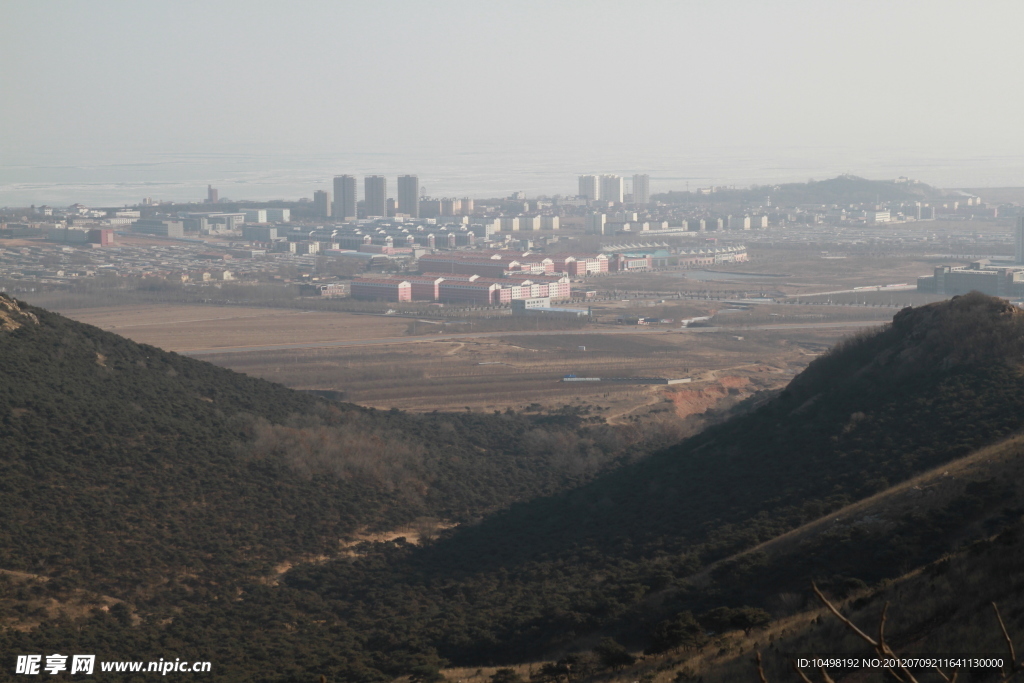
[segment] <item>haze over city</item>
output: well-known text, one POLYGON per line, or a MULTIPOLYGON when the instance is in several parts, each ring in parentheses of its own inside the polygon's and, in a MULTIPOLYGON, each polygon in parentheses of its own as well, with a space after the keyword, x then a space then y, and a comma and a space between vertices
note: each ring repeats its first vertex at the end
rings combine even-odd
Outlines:
POLYGON ((12 2, 5 5, 0 81, 6 104, 0 114, 0 205, 86 201, 128 204, 147 194, 183 202, 214 181, 233 199, 295 199, 308 183, 329 179, 341 167, 356 174, 418 172, 431 192, 482 197, 517 190, 539 195, 570 192, 566 178, 598 168, 620 173, 651 172, 653 192, 686 188, 686 183, 743 184, 819 179, 847 172, 869 177, 908 175, 941 186, 996 186, 1022 183, 1024 146, 1016 119, 1024 101, 1017 85, 1024 75, 1014 30, 1024 19, 1024 9, 1015 2, 893 2, 829 3, 789 0, 780 3, 610 2, 420 3, 253 3, 12 2))
POLYGON ((7 0, 0 8, 0 640, 0 678, 141 680, 143 673, 234 683, 637 683, 1013 681, 1024 671, 1024 342, 1024 62, 1020 54, 1024 2, 794 0, 489 2, 7 0))

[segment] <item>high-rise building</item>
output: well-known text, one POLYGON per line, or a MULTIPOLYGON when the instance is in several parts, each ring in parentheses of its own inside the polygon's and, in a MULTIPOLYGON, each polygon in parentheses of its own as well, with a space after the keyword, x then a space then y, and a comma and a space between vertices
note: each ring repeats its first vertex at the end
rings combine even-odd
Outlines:
POLYGON ((467 197, 462 199, 462 215, 472 215, 474 211, 474 200, 467 197))
POLYGON ((219 199, 219 191, 211 186, 213 185, 208 185, 208 190, 207 203, 218 203, 219 199))
POLYGON ((594 175, 583 175, 579 177, 579 187, 578 196, 591 201, 596 200, 600 198, 600 181, 598 176, 594 175))
POLYGON ((585 232, 591 234, 595 234, 604 235, 607 221, 607 216, 602 213, 595 213, 585 217, 585 232))
POLYGON ((461 200, 456 198, 442 198, 441 203, 441 216, 455 216, 461 214, 461 200))
POLYGON ((649 174, 633 174, 633 202, 636 204, 648 204, 650 201, 649 174))
POLYGON ((623 177, 615 175, 602 175, 600 179, 600 199, 604 201, 612 202, 621 204, 623 202, 624 188, 623 177))
POLYGON ((1017 220, 1015 232, 1015 263, 1020 264, 1024 264, 1024 216, 1020 216, 1017 220))
POLYGON ((398 176, 397 185, 397 212, 416 218, 420 218, 419 205, 420 188, 418 176, 412 175, 398 176))
POLYGON ((386 178, 383 176, 366 176, 364 179, 364 208, 366 217, 387 217, 387 189, 386 178))
POLYGON ((320 190, 314 192, 313 202, 314 200, 314 208, 317 216, 322 217, 331 217, 331 196, 329 192, 320 190))
POLYGON ((357 180, 354 176, 346 175, 334 177, 334 199, 333 216, 337 219, 343 221, 357 219, 357 180))

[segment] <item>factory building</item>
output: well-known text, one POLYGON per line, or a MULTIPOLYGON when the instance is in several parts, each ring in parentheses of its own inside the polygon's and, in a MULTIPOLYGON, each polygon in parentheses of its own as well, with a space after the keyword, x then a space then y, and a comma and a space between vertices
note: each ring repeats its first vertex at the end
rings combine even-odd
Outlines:
POLYGON ((137 233, 157 236, 183 238, 184 236, 184 223, 179 220, 140 219, 132 225, 133 232, 137 233))
POLYGON ((653 270, 653 257, 650 255, 639 255, 615 254, 608 261, 608 270, 611 272, 645 272, 653 270))
POLYGON ((933 275, 918 278, 917 291, 947 296, 967 294, 972 291, 978 291, 988 295, 1015 299, 1024 298, 1024 268, 1016 267, 995 267, 990 265, 987 259, 973 262, 968 266, 939 266, 934 269, 933 275))

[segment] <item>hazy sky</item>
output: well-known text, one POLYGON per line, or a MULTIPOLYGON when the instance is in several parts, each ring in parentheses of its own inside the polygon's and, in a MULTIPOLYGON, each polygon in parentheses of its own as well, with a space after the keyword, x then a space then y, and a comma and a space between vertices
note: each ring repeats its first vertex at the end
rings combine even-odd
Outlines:
POLYGON ((1024 1, 789 0, 561 1, 325 1, 1 0, 0 5, 0 156, 12 161, 40 153, 56 163, 90 158, 115 159, 155 153, 308 152, 394 152, 409 148, 554 145, 569 155, 605 149, 684 150, 722 146, 758 149, 843 146, 868 150, 917 149, 933 153, 1024 154, 1024 39, 1024 1))

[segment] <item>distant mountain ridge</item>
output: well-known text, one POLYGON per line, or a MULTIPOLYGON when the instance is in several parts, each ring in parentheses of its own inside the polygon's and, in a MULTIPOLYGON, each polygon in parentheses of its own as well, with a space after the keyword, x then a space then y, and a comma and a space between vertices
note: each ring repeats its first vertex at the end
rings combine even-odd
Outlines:
POLYGON ((827 180, 759 186, 740 189, 717 189, 712 193, 676 191, 652 195, 651 199, 669 204, 716 204, 743 203, 762 205, 769 197, 772 206, 817 205, 841 205, 895 201, 925 201, 937 199, 945 195, 943 191, 923 183, 871 180, 851 175, 841 175, 827 180))

